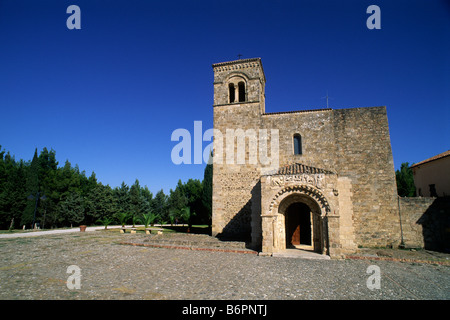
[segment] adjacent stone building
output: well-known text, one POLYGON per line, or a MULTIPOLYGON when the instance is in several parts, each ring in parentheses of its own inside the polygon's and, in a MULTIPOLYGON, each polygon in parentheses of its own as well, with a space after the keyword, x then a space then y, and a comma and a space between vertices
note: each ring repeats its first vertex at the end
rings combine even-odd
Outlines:
POLYGON ((400 230, 397 192, 386 107, 339 109, 324 109, 269 113, 265 112, 265 90, 266 80, 260 58, 252 58, 214 64, 214 130, 213 201, 212 232, 216 237, 247 239, 256 248, 268 254, 284 250, 289 247, 308 248, 320 253, 336 256, 354 251, 360 246, 397 246, 400 241, 400 230))

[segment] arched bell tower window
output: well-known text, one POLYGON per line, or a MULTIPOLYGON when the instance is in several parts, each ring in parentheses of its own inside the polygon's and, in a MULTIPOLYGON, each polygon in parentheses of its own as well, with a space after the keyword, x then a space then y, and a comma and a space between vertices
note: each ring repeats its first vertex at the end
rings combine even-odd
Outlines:
POLYGON ((246 101, 245 96, 246 96, 245 89, 245 83, 241 81, 241 82, 238 83, 238 90, 239 98, 239 102, 244 102, 246 101))
POLYGON ((237 103, 244 102, 248 101, 247 94, 246 90, 247 84, 246 80, 241 76, 239 75, 234 75, 233 77, 229 79, 227 83, 228 89, 228 103, 237 103))
POLYGON ((229 102, 231 103, 235 102, 235 87, 233 83, 230 83, 229 86, 229 102))
POLYGON ((294 154, 297 155, 301 155, 302 153, 302 142, 301 135, 297 133, 293 136, 294 154))

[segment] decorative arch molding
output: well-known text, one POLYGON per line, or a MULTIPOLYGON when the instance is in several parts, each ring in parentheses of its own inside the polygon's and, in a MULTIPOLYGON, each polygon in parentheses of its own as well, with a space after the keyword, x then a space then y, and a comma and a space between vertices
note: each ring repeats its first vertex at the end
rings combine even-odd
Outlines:
MULTIPOLYGON (((245 84, 247 85, 249 80, 250 80, 248 76, 243 72, 233 72, 229 74, 224 80, 225 83, 229 83, 230 82, 232 78, 237 78, 240 80, 244 80, 245 84)), ((235 81, 236 83, 239 81, 235 81)))
POLYGON ((314 213, 321 216, 327 216, 331 211, 330 205, 328 201, 324 195, 317 189, 313 187, 305 185, 297 185, 293 186, 288 186, 280 190, 273 198, 269 206, 269 212, 272 214, 283 213, 287 208, 291 204, 295 202, 303 202, 309 205, 313 212, 314 213))
POLYGON ((238 72, 234 72, 228 76, 227 75, 226 81, 228 89, 228 103, 238 103, 245 102, 249 99, 247 97, 248 77, 244 73, 238 72))

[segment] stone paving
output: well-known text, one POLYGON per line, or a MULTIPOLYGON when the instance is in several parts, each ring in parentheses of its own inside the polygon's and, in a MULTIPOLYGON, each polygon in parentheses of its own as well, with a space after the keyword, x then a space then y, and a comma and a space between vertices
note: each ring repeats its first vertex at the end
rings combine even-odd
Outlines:
POLYGON ((119 244, 125 241, 132 243, 150 243, 150 238, 144 234, 120 234, 116 232, 96 231, 71 233, 24 238, 0 239, 0 299, 65 299, 72 300, 85 299, 89 300, 100 299, 159 299, 181 300, 198 299, 203 300, 220 299, 273 299, 277 300, 296 299, 440 299, 450 299, 450 266, 428 263, 345 259, 341 260, 320 260, 266 257, 249 254, 195 250, 183 250, 119 244), (376 265, 381 272, 380 289, 370 289, 366 286, 370 276, 367 272, 369 265, 376 265), (70 275, 66 269, 73 264, 80 268, 80 289, 69 289, 66 284, 70 275))

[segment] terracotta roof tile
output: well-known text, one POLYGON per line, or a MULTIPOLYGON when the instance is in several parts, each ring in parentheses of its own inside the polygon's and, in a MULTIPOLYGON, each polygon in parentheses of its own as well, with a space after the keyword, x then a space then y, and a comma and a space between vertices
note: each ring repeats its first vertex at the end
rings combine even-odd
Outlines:
POLYGON ((430 162, 435 160, 449 156, 450 156, 450 150, 449 150, 442 153, 427 159, 415 164, 411 165, 411 168, 414 167, 430 162))
POLYGON ((326 174, 332 174, 333 172, 322 169, 309 166, 301 164, 302 163, 296 163, 292 164, 281 167, 275 172, 268 175, 292 175, 304 173, 317 174, 321 173, 326 174))

